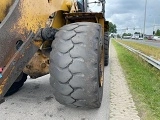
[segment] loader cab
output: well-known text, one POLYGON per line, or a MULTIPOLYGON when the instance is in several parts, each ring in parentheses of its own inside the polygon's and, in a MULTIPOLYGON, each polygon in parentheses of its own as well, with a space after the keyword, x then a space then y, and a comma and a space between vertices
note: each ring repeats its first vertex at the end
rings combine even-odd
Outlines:
POLYGON ((85 12, 84 1, 85 0, 77 0, 78 12, 85 12))
POLYGON ((90 11, 89 10, 89 5, 92 4, 100 4, 102 8, 101 7, 102 10, 101 11, 105 17, 105 0, 98 0, 93 2, 88 0, 77 0, 78 12, 92 12, 90 11))

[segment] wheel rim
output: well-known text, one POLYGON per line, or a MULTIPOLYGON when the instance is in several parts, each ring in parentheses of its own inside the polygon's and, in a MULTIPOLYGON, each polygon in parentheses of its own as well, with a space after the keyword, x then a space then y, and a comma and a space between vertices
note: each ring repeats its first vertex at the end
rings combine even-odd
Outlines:
POLYGON ((100 51, 100 56, 99 69, 99 73, 100 79, 98 80, 100 80, 99 84, 100 82, 100 87, 104 86, 103 85, 104 79, 104 46, 102 44, 100 51))

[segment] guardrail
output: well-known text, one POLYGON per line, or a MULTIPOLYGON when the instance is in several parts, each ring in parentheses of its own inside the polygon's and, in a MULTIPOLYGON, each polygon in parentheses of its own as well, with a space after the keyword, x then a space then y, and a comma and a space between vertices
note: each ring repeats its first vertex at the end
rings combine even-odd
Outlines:
POLYGON ((128 46, 115 40, 117 43, 118 43, 132 52, 138 55, 143 59, 155 67, 160 70, 160 61, 158 61, 150 57, 139 51, 134 49, 134 48, 128 46))

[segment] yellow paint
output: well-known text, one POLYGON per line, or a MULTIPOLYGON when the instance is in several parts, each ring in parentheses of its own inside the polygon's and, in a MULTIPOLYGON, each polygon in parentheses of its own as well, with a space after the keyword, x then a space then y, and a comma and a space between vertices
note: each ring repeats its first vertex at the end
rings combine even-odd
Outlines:
POLYGON ((58 28, 62 27, 65 23, 65 19, 63 19, 63 11, 58 11, 56 14, 56 16, 53 22, 52 28, 53 27, 54 28, 58 28))
POLYGON ((104 18, 101 18, 100 17, 99 22, 101 25, 103 29, 102 30, 103 36, 104 34, 104 18))
MULTIPOLYGON (((50 0, 48 4, 48 0, 39 0, 38 2, 35 0, 21 0, 20 3, 20 9, 21 16, 18 21, 18 24, 14 27, 17 28, 21 28, 18 30, 20 30, 19 33, 23 34, 25 33, 24 28, 26 30, 30 31, 31 29, 34 33, 35 32, 40 28, 46 27, 45 26, 46 22, 48 18, 53 12, 61 10, 66 11, 70 11, 71 7, 73 2, 69 0, 50 0), (23 27, 24 29, 21 29, 23 27)), ((56 25, 56 27, 61 27, 60 25, 56 25)), ((58 21, 59 24, 62 21, 58 21)), ((60 14, 59 16, 61 16, 60 14)), ((59 19, 61 19, 60 17, 59 19)))
POLYGON ((14 0, 1 0, 0 3, 0 22, 4 19, 9 9, 9 8, 12 4, 12 1, 14 0))
POLYGON ((0 85, 0 96, 2 94, 5 86, 8 78, 4 80, 0 85))
POLYGON ((43 41, 41 40, 36 41, 38 40, 34 40, 33 43, 34 45, 40 48, 43 43, 43 41))

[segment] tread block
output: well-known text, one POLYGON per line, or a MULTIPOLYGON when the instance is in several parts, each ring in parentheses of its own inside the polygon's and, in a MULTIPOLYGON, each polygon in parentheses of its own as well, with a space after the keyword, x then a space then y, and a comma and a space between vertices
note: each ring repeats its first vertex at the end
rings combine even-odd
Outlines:
POLYGON ((71 57, 76 58, 89 59, 88 53, 86 51, 87 48, 85 47, 80 46, 82 45, 74 45, 74 47, 70 52, 71 57), (81 52, 81 53, 80 55, 77 51, 81 52))
POLYGON ((91 103, 94 99, 94 102, 96 98, 94 94, 92 93, 93 91, 86 90, 82 89, 78 89, 72 93, 71 96, 75 99, 81 100, 82 99, 87 101, 91 101, 91 103))
POLYGON ((66 105, 71 104, 75 102, 75 100, 69 96, 65 96, 57 93, 56 95, 55 93, 55 99, 60 103, 66 105))
POLYGON ((58 40, 53 47, 53 49, 57 49, 58 51, 62 53, 66 53, 70 51, 74 46, 71 41, 68 41, 58 40))
POLYGON ((66 68, 68 65, 69 67, 69 65, 72 61, 72 59, 69 54, 69 53, 64 54, 57 52, 58 53, 54 53, 51 57, 55 58, 54 59, 54 61, 53 61, 58 67, 62 68, 66 68), (63 58, 63 59, 60 58, 64 57, 63 58))
POLYGON ((77 60, 74 60, 72 64, 69 66, 69 70, 74 74, 79 73, 84 74, 86 76, 92 76, 94 71, 92 68, 94 67, 90 66, 90 63, 86 63, 82 61, 80 61, 76 59, 77 60))
POLYGON ((61 38, 63 40, 67 40, 65 41, 69 40, 77 34, 75 33, 77 32, 73 31, 68 32, 67 30, 62 30, 64 31, 58 32, 56 33, 55 38, 55 39, 59 38, 57 39, 61 38))
POLYGON ((89 44, 89 42, 90 41, 86 40, 88 36, 87 33, 82 33, 84 32, 80 33, 76 33, 78 34, 72 38, 73 43, 82 43, 85 48, 86 44, 89 44), (84 42, 84 40, 85 40, 85 41, 84 42))
POLYGON ((55 81, 53 87, 56 88, 56 91, 60 91, 58 92, 64 95, 68 95, 72 93, 71 92, 74 90, 70 87, 70 85, 66 83, 67 84, 62 84, 57 81, 55 81))
POLYGON ((72 24, 72 26, 68 24, 69 25, 66 25, 61 28, 60 29, 60 30, 64 30, 71 31, 78 27, 79 26, 76 22, 75 24, 72 24))
MULTIPOLYGON (((64 69, 60 69, 54 65, 55 66, 50 66, 50 72, 51 76, 54 76, 54 78, 62 83, 66 83, 67 82, 71 79, 72 75, 69 71, 68 68, 64 69)), ((53 78, 53 80, 54 80, 54 79, 53 78)))

